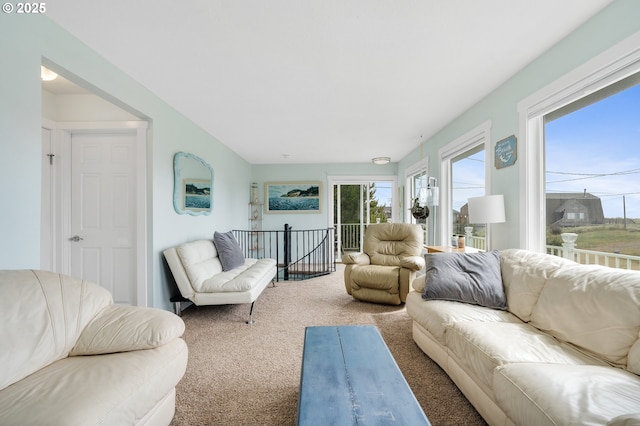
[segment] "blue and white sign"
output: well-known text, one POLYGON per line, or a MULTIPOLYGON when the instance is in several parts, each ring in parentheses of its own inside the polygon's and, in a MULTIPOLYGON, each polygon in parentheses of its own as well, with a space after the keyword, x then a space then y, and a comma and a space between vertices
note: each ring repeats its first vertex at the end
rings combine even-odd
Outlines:
POLYGON ((513 135, 497 142, 495 148, 495 167, 499 169, 510 166, 514 164, 517 158, 517 142, 516 137, 513 135))

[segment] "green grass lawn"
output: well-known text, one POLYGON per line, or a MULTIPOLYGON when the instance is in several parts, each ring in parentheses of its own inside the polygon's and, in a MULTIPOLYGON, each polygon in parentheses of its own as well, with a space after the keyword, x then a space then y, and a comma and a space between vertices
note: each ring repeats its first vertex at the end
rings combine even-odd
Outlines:
MULTIPOLYGON (((569 232, 579 234, 576 243, 576 248, 580 249, 624 254, 634 256, 640 256, 640 224, 636 223, 627 224, 626 228, 622 225, 593 225, 581 227, 562 228, 562 232, 569 232)), ((562 244, 562 239, 560 235, 555 233, 547 232, 547 244, 561 246, 562 244)))

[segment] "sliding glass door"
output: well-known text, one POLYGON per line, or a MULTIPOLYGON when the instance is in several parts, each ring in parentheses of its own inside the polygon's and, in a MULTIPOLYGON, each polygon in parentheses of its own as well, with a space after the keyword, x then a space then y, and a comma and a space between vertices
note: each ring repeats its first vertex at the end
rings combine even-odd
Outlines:
POLYGON ((395 220, 395 212, 393 206, 394 194, 396 186, 395 178, 384 178, 386 179, 367 180, 363 182, 346 180, 332 182, 331 186, 333 191, 332 202, 332 222, 336 230, 336 252, 339 257, 345 253, 362 251, 362 246, 365 228, 371 223, 378 223, 391 222, 395 220))

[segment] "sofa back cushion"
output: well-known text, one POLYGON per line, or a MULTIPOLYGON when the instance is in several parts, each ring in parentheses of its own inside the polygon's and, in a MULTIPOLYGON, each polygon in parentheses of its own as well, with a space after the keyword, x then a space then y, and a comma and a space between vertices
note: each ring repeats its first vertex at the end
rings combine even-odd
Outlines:
POLYGON ((571 261, 560 257, 519 249, 509 249, 500 251, 500 262, 502 278, 507 300, 508 310, 525 322, 530 321, 533 310, 544 287, 548 278, 561 267, 576 264, 571 261))
POLYGON ((215 246, 213 240, 199 240, 183 244, 176 248, 176 252, 181 262, 193 289, 198 292, 202 290, 204 281, 223 271, 223 269, 215 246))
POLYGON ((615 365, 626 368, 629 351, 637 340, 640 332, 640 272, 612 268, 596 265, 582 265, 574 263, 568 265, 564 265, 549 276, 533 310, 530 323, 534 326, 551 334, 559 339, 576 345, 615 365))
POLYGON ((423 249, 423 231, 420 225, 401 223, 384 223, 380 224, 372 224, 367 227, 363 242, 363 250, 370 258, 370 264, 386 266, 401 266, 401 258, 411 256, 420 256, 423 249))
POLYGON ((111 294, 105 289, 93 283, 52 272, 27 270, 0 270, 0 334, 1 347, 0 352, 0 390, 58 360, 67 357, 85 326, 103 309, 112 304, 111 294))

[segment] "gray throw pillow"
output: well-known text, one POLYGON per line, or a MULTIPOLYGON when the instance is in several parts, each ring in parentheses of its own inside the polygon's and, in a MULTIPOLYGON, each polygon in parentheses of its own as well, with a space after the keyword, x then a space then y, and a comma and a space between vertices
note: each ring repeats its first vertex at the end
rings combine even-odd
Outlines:
POLYGON ((220 233, 216 231, 213 238, 214 244, 218 253, 218 256, 222 265, 223 271, 228 271, 243 265, 245 261, 244 255, 236 239, 231 231, 224 233, 220 233))
POLYGON ((446 300, 455 301, 483 306, 491 308, 505 310, 507 306, 502 280, 500 266, 500 259, 498 251, 467 253, 437 253, 425 255, 426 267, 426 276, 424 292, 422 297, 427 300, 446 300))

